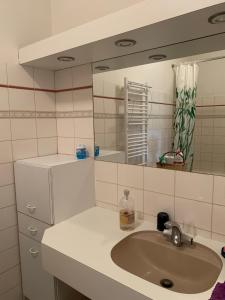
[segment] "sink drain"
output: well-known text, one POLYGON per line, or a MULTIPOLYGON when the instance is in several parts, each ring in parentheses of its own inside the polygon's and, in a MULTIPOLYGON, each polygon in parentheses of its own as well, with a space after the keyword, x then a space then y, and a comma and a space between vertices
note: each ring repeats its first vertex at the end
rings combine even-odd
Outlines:
POLYGON ((161 286, 165 288, 172 288, 174 284, 173 283, 170 279, 162 279, 160 282, 161 286))

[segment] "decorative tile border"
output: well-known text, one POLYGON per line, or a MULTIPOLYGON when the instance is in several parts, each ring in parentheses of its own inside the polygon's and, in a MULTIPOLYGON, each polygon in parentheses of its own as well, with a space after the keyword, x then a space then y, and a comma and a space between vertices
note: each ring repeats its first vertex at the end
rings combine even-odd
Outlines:
POLYGON ((77 111, 71 112, 73 111, 69 112, 56 112, 55 115, 56 113, 56 118, 89 118, 93 117, 93 111, 91 110, 89 111, 77 111))
POLYGON ((65 112, 48 112, 36 111, 38 112, 32 111, 0 111, 0 119, 10 118, 14 119, 15 118, 20 118, 24 119, 31 118, 86 118, 93 117, 93 112, 91 111, 85 111, 65 112))

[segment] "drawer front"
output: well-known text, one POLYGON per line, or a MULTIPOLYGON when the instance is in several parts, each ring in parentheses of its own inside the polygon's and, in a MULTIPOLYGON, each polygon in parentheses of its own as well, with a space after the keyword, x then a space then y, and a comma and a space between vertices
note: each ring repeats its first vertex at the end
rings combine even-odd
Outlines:
POLYGON ((20 164, 15 164, 15 177, 16 193, 17 209, 18 211, 35 218, 46 223, 51 224, 53 223, 52 212, 51 200, 50 177, 48 168, 31 167, 26 165, 20 164))
POLYGON ((54 300, 55 298, 54 282, 54 278, 44 271, 41 264, 41 245, 40 243, 29 238, 20 233, 19 235, 20 251, 21 260, 22 282, 24 295, 31 300, 54 300))
POLYGON ((45 230, 50 227, 50 226, 42 222, 23 214, 18 212, 18 218, 19 232, 24 234, 29 237, 35 240, 40 242, 43 236, 45 230))

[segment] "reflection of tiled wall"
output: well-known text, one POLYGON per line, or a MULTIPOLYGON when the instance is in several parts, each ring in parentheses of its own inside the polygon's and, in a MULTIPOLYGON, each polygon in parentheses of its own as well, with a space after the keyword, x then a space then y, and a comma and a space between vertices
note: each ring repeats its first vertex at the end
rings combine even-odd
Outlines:
MULTIPOLYGON (((98 144, 102 149, 119 150, 124 150, 125 145, 124 120, 124 100, 119 100, 123 98, 123 87, 121 87, 112 83, 105 81, 96 80, 94 87, 94 123, 96 144, 98 144)), ((169 94, 164 92, 153 89, 151 89, 150 98, 152 103, 149 106, 149 125, 148 129, 149 147, 149 163, 155 163, 160 158, 161 154, 172 150, 173 128, 173 117, 174 111, 173 100, 169 94)))
POLYGON ((92 89, 92 72, 90 64, 58 71, 55 74, 55 84, 56 90, 62 90, 56 93, 56 112, 57 120, 58 142, 58 152, 64 154, 74 154, 76 146, 79 144, 84 144, 86 145, 90 155, 93 155, 93 145, 94 141, 93 132, 93 112, 92 89))
MULTIPOLYGON (((166 170, 154 168, 136 166, 98 161, 95 161, 95 168, 96 202, 98 206, 114 210, 118 210, 119 201, 123 195, 123 189, 129 189, 133 198, 135 199, 135 208, 139 216, 144 214, 144 218, 156 223, 157 212, 164 211, 168 212, 171 218, 182 224, 190 225, 196 227, 196 233, 205 237, 223 241, 225 242, 225 177, 166 170)), ((186 230, 190 226, 185 226, 186 230)))
POLYGON ((225 174, 225 101, 225 96, 210 96, 206 97, 199 97, 197 100, 197 105, 200 107, 197 107, 196 122, 195 132, 194 137, 194 170, 205 172, 211 172, 219 174, 225 174), (215 106, 217 105, 224 105, 224 106, 215 106))
POLYGON ((15 196, 13 166, 13 162, 18 159, 57 153, 57 134, 55 114, 54 72, 45 71, 29 68, 25 68, 15 65, 9 65, 2 64, 0 67, 0 299, 20 299, 20 280, 19 259, 17 229, 17 222, 15 202, 15 196))
POLYGON ((100 146, 100 148, 104 149, 117 150, 119 151, 124 150, 124 138, 125 140, 124 131, 124 100, 120 100, 120 98, 106 98, 103 96, 98 97, 97 95, 94 99, 94 118, 95 138, 96 144, 100 146))
POLYGON ((164 153, 172 150, 173 134, 173 121, 174 109, 173 100, 168 94, 164 92, 158 91, 153 88, 151 91, 151 98, 152 104, 150 104, 149 130, 149 162, 154 163, 159 160, 159 157, 164 153))

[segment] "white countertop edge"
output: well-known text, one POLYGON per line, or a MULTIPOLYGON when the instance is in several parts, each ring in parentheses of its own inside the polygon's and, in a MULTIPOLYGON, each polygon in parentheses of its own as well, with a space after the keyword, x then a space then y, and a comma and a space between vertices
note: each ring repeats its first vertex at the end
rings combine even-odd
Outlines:
MULTIPOLYGON (((56 225, 46 230, 42 242, 42 258, 44 268, 50 273, 84 294, 93 299, 104 300, 107 294, 107 300, 122 299, 120 295, 126 295, 126 299, 138 299, 143 300, 147 299, 158 300, 166 299, 179 300, 206 300, 210 298, 213 288, 207 292, 196 294, 182 294, 167 290, 134 275, 120 268, 112 261, 110 253, 112 248, 122 239, 133 232, 133 231, 126 232, 119 230, 118 213, 98 207, 94 207, 82 213, 56 225), (115 299, 115 293, 119 295, 115 299)), ((215 241, 199 237, 194 240, 204 245, 215 251, 219 256, 223 244, 215 241)), ((134 231, 155 230, 153 224, 143 221, 134 231)), ((217 281, 224 282, 225 278, 225 262, 222 258, 223 268, 217 281)))

